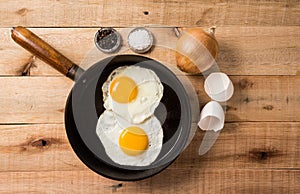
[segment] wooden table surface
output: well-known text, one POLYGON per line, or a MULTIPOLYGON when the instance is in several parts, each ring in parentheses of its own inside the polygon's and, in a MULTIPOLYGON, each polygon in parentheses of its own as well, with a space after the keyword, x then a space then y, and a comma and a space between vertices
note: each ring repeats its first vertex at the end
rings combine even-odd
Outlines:
MULTIPOLYGON (((64 0, 8 0, 0 2, 0 154, 0 193, 16 192, 51 193, 270 193, 300 193, 300 0, 279 1, 275 0, 251 0, 246 2, 234 0, 199 1, 193 0, 149 1, 127 0, 120 1, 94 0, 69 1, 64 0), (199 26, 206 27, 217 25, 216 35, 220 46, 220 52, 217 60, 220 70, 228 74, 233 81, 236 93, 228 103, 225 126, 213 148, 203 156, 199 157, 196 153, 205 132, 198 130, 191 144, 171 166, 160 174, 146 180, 134 182, 113 181, 99 176, 84 166, 71 149, 66 136, 63 121, 64 106, 68 93, 73 85, 72 81, 64 77, 13 42, 10 37, 10 27, 20 25, 28 27, 76 63, 80 63, 86 53, 93 45, 93 37, 99 26, 128 27, 147 24, 186 27, 199 26)), ((201 107, 209 100, 203 90, 203 78, 199 76, 189 76, 197 91, 201 107)), ((163 57, 168 54, 158 48, 148 55, 154 57, 163 57)), ((159 34, 161 29, 166 31, 171 39, 176 37, 169 28, 153 28, 154 33, 159 34)), ((175 60, 169 55, 170 60, 175 60)))

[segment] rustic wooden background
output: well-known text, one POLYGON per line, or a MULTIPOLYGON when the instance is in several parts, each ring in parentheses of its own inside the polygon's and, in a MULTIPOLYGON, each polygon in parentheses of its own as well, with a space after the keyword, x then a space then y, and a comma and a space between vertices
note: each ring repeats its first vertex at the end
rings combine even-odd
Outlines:
MULTIPOLYGON (((16 192, 51 193, 300 193, 300 0, 252 0, 248 1, 228 0, 205 0, 201 1, 193 0, 148 1, 128 0, 117 1, 109 0, 84 0, 78 1, 56 0, 0 0, 0 7, 0 183, 0 193, 16 192), (69 79, 62 76, 14 43, 10 37, 10 27, 20 25, 28 27, 75 62, 80 63, 87 51, 93 44, 93 36, 99 26, 129 27, 150 24, 185 27, 218 25, 216 36, 220 45, 220 51, 217 61, 222 71, 230 75, 235 87, 235 94, 228 104, 229 108, 227 113, 225 126, 212 150, 202 157, 195 154, 199 146, 204 133, 199 130, 188 149, 166 170, 153 178, 136 182, 127 182, 113 181, 99 176, 83 165, 73 152, 67 140, 63 122, 64 103, 73 83, 69 79)), ((190 79, 198 91, 201 106, 209 100, 203 91, 203 78, 191 75, 190 79)), ((164 52, 154 52, 149 55, 154 57, 163 56, 164 52)), ((167 29, 152 29, 157 34, 167 29)), ((170 31, 168 36, 175 38, 174 34, 170 31)))

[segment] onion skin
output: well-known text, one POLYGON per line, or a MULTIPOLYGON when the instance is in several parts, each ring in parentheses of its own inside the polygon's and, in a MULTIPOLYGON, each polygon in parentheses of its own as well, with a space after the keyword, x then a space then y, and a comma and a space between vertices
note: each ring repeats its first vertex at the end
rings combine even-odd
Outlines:
MULTIPOLYGON (((195 56, 195 52, 197 52, 198 51, 192 48, 190 49, 185 49, 183 47, 191 41, 198 41, 202 43, 206 48, 214 59, 216 58, 219 50, 218 43, 214 36, 214 28, 209 29, 212 31, 208 32, 207 32, 200 28, 190 28, 186 30, 185 30, 183 35, 181 36, 177 42, 176 48, 175 59, 176 57, 177 67, 182 71, 192 74, 197 74, 201 73, 200 69, 197 67, 201 66, 204 67, 205 65, 204 71, 211 67, 213 65, 213 61, 212 60, 208 61, 198 60, 201 64, 196 64, 199 66, 197 66, 192 62, 196 60, 192 57, 190 56, 195 56), (178 52, 183 50, 184 49, 184 51, 185 52, 178 52)), ((197 57, 201 57, 201 53, 200 52, 197 56, 197 57)))

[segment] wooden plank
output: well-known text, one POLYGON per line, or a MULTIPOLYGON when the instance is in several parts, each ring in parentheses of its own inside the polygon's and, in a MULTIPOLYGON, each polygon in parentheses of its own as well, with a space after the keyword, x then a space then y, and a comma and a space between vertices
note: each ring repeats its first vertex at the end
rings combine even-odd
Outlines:
POLYGON ((0 123, 62 123, 63 121, 64 108, 67 96, 72 87, 73 83, 72 81, 65 77, 58 77, 54 78, 48 77, 9 77, 11 78, 2 77, 0 83, 1 91, 0 104, 1 108, 0 119, 0 123))
MULTIPOLYGON (((258 122, 245 122, 243 123, 226 123, 224 128, 214 146, 208 153, 203 156, 198 156, 198 150, 204 134, 202 130, 197 131, 191 143, 175 162, 168 168, 173 169, 216 169, 220 168, 229 169, 280 169, 300 169, 300 146, 299 142, 300 134, 299 130, 300 126, 300 122, 258 122)), ((34 125, 0 125, 0 136, 3 137, 0 143, 0 172, 39 171, 78 171, 87 169, 79 159, 77 158, 68 142, 63 124, 36 124, 34 125)))
POLYGON ((232 0, 224 2, 219 0, 214 2, 208 0, 199 2, 195 0, 185 1, 186 0, 172 1, 137 1, 133 0, 117 1, 109 1, 105 0, 95 1, 80 1, 72 3, 66 0, 54 1, 49 0, 41 1, 36 0, 33 2, 29 0, 20 1, 14 0, 0 1, 0 15, 1 27, 9 27, 12 25, 19 25, 45 27, 70 27, 74 26, 91 27, 96 27, 101 25, 110 26, 129 26, 151 24, 178 26, 219 25, 261 26, 280 25, 300 25, 300 5, 297 0, 281 1, 270 0, 242 2, 236 0, 232 0))
POLYGON ((172 167, 175 168, 199 168, 197 169, 205 168, 234 168, 232 169, 241 168, 255 168, 259 169, 278 168, 294 168, 296 169, 300 167, 299 156, 300 158, 300 144, 299 140, 300 134, 299 130, 300 126, 298 122, 238 122, 236 123, 225 123, 225 126, 214 145, 208 153, 201 157, 197 155, 204 132, 198 132, 189 146, 181 155, 172 167))
POLYGON ((84 170, 86 168, 80 161, 72 150, 67 138, 64 126, 63 124, 37 124, 33 125, 0 125, 0 132, 3 136, 0 146, 0 171, 33 171, 66 170, 84 170))
MULTIPOLYGON (((50 67, 44 63, 37 59, 32 59, 32 55, 14 42, 10 36, 10 28, 3 28, 0 30, 2 35, 4 36, 0 36, 0 53, 2 57, 0 60, 0 69, 1 75, 22 75, 22 73, 33 75, 61 75, 50 67), (24 70, 27 66, 27 65, 32 62, 31 68, 25 72, 24 70)), ((30 29, 34 32, 40 36, 40 37, 48 42, 58 50, 71 59, 76 63, 79 64, 93 44, 93 33, 97 32, 94 30, 81 28, 80 30, 76 29, 71 29, 67 30, 67 32, 63 29, 30 29)))
MULTIPOLYGON (((227 106, 226 121, 299 121, 299 117, 297 113, 300 106, 300 98, 299 94, 300 88, 299 82, 300 76, 230 76, 231 79, 234 85, 234 93, 231 99, 225 103, 227 106)), ((191 76, 189 79, 196 89, 201 107, 210 100, 203 89, 203 81, 200 81, 199 77, 191 76)))
MULTIPOLYGON (((235 88, 235 92, 232 98, 227 103, 228 108, 226 115, 226 121, 299 121, 298 110, 300 106, 300 99, 299 95, 300 87, 300 76, 231 76, 235 88)), ((73 82, 67 78, 63 77, 34 77, 26 76, 24 77, 0 77, 1 96, 0 105, 0 123, 62 123, 65 103, 68 94, 71 89, 73 82)), ((196 88, 201 108, 210 100, 203 88, 203 78, 199 76, 189 76, 190 83, 196 88)))
POLYGON ((180 170, 168 169, 161 173, 151 178, 142 181, 132 182, 125 182, 108 180, 89 171, 72 171, 32 172, 20 172, 0 173, 1 182, 0 183, 0 192, 4 192, 23 193, 24 191, 32 193, 164 193, 168 194, 179 193, 300 193, 299 183, 300 175, 300 170, 251 170, 247 169, 243 170, 213 169, 202 169, 186 169, 180 170))
MULTIPOLYGON (((300 69, 299 65, 300 61, 300 27, 221 27, 216 30, 216 36, 219 42, 220 50, 217 62, 220 70, 230 75, 300 75, 300 69)), ((75 28, 35 28, 31 30, 40 36, 76 63, 81 65, 83 62, 85 67, 89 66, 99 59, 107 57, 94 47, 93 38, 97 29, 75 28)), ((0 75, 22 75, 22 73, 40 76, 41 75, 61 75, 38 59, 32 60, 32 55, 15 43, 10 37, 10 28, 0 28, 0 34, 4 35, 0 37, 0 75), (33 60, 33 64, 29 71, 23 71, 33 60)), ((174 55, 174 51, 169 48, 174 48, 177 38, 174 33, 172 28, 150 28, 156 39, 157 46, 147 56, 157 59, 170 67, 176 66, 174 55)), ((126 38, 129 32, 128 28, 118 29, 123 38, 123 50, 129 49, 126 43, 126 38)))

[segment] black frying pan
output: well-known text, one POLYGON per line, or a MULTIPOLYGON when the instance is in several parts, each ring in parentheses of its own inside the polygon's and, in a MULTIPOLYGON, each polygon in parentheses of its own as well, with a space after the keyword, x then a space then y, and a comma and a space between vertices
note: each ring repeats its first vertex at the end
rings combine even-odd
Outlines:
POLYGON ((140 180, 154 175, 161 171, 173 162, 176 158, 183 150, 187 142, 191 126, 191 110, 188 97, 183 86, 173 73, 162 64, 154 60, 144 57, 136 55, 120 55, 109 57, 98 62, 85 71, 79 67, 27 29, 22 27, 17 27, 12 29, 12 37, 16 42, 29 51, 68 77, 76 81, 67 101, 65 113, 65 124, 68 138, 72 147, 79 158, 90 168, 99 174, 117 180, 140 180), (114 69, 126 65, 132 65, 141 66, 152 70, 157 74, 164 86, 164 92, 160 106, 156 109, 155 115, 162 123, 164 135, 162 150, 156 160, 148 166, 141 167, 120 165, 112 161, 106 154, 103 146, 96 134, 96 126, 98 118, 104 112, 102 97, 102 85, 114 69), (162 114, 163 106, 166 111, 166 120, 163 122, 162 114))

